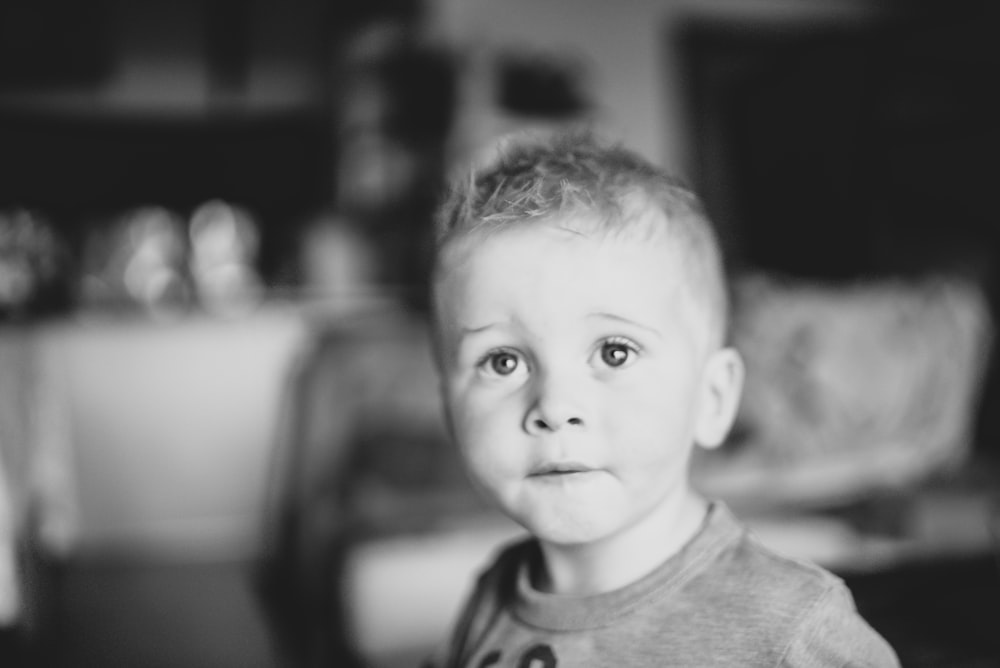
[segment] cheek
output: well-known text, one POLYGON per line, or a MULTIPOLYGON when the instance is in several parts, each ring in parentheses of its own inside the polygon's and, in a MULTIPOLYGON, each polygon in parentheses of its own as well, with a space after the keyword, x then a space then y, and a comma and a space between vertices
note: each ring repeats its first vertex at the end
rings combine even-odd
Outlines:
POLYGON ((677 449, 687 447, 693 439, 695 399, 690 391, 684 391, 676 384, 651 379, 643 383, 638 383, 626 392, 609 393, 602 402, 613 433, 607 435, 610 440, 619 442, 620 447, 627 448, 633 461, 649 461, 667 456, 674 457, 677 449))
POLYGON ((463 394, 462 399, 451 405, 451 417, 457 444, 470 468, 475 471, 485 471, 500 466, 514 454, 512 439, 515 438, 520 423, 510 402, 503 401, 484 392, 470 391, 463 394))

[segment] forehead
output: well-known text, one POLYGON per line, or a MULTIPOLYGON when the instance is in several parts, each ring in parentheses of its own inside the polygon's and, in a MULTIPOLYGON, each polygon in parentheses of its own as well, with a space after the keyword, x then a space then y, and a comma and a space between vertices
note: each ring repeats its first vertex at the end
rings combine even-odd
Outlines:
POLYGON ((589 214, 577 215, 572 214, 533 220, 509 222, 497 226, 486 225, 460 233, 446 243, 438 254, 436 275, 440 280, 453 274, 493 268, 500 264, 552 264, 558 262, 572 262, 585 257, 603 256, 608 263, 628 254, 659 255, 664 265, 674 265, 676 259, 668 244, 651 244, 656 240, 646 225, 642 228, 608 226, 589 214))
POLYGON ((459 320, 458 327, 471 327, 505 318, 541 323, 558 315, 603 312, 639 320, 660 316, 675 303, 679 287, 684 284, 678 256, 664 239, 650 239, 628 234, 601 234, 585 231, 586 226, 566 225, 552 221, 541 224, 518 226, 455 242, 443 255, 435 279, 435 304, 439 319, 459 320))
POLYGON ((622 220, 611 220, 592 211, 572 211, 546 217, 503 222, 499 224, 483 223, 456 233, 439 248, 435 264, 434 289, 438 290, 442 281, 456 274, 466 274, 473 270, 484 271, 534 263, 546 265, 599 261, 604 265, 618 263, 627 265, 641 257, 646 268, 652 263, 659 270, 656 279, 662 280, 667 273, 674 284, 689 281, 692 267, 697 260, 691 257, 692 249, 683 234, 672 229, 676 226, 659 209, 652 207, 636 207, 622 220), (544 247, 545 253, 534 252, 538 247, 544 247))

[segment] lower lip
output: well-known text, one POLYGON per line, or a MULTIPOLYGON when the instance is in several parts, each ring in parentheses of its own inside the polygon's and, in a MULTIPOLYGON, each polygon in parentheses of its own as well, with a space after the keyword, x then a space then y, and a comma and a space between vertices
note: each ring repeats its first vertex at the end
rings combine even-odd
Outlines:
POLYGON ((548 482, 569 482, 584 479, 592 476, 600 472, 596 470, 583 470, 580 471, 554 472, 533 474, 529 476, 530 479, 548 482))

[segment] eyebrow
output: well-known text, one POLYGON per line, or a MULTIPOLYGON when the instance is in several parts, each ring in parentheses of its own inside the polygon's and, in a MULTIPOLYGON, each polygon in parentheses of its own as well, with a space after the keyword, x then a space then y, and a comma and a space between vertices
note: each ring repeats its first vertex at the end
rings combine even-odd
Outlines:
POLYGON ((470 326, 462 325, 459 329, 462 337, 481 333, 493 328, 497 327, 502 323, 488 323, 481 326, 470 326))
POLYGON ((609 320, 637 327, 647 331, 655 335, 659 336, 662 334, 657 329, 636 321, 613 313, 603 312, 596 312, 588 314, 588 318, 602 319, 609 320))

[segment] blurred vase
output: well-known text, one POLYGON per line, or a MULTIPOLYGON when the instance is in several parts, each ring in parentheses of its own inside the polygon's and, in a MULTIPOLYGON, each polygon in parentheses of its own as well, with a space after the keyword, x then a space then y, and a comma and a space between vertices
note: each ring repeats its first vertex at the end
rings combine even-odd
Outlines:
POLYGON ((159 206, 145 206, 126 212, 105 229, 93 231, 89 237, 84 256, 83 296, 88 305, 139 310, 157 318, 171 317, 188 311, 192 303, 193 294, 187 270, 188 251, 183 221, 178 214, 159 206))
POLYGON ((20 319, 52 310, 63 304, 63 295, 67 273, 67 257, 65 245, 49 221, 36 212, 25 209, 14 209, 0 212, 0 321, 20 319))
POLYGON ((246 209, 218 200, 211 200, 198 207, 191 216, 189 227, 190 249, 190 274, 200 303, 206 310, 221 315, 236 315, 250 311, 260 302, 263 293, 262 282, 255 267, 260 241, 258 227, 252 216, 246 209))

